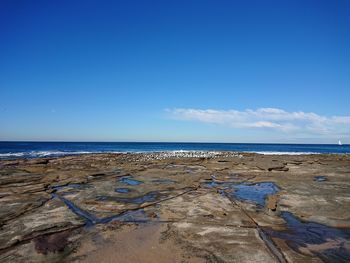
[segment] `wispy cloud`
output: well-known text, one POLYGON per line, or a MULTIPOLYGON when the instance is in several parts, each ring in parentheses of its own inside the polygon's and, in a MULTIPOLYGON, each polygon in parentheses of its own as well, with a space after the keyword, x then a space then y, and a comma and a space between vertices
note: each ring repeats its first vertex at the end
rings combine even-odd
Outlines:
POLYGON ((286 133, 303 134, 335 135, 350 134, 350 116, 324 116, 311 112, 305 112, 301 111, 291 112, 276 108, 259 108, 255 110, 248 109, 243 111, 235 110, 194 109, 186 108, 178 108, 174 109, 167 109, 167 112, 171 114, 172 117, 180 120, 195 121, 220 125, 224 125, 228 127, 246 129, 270 129, 286 133))

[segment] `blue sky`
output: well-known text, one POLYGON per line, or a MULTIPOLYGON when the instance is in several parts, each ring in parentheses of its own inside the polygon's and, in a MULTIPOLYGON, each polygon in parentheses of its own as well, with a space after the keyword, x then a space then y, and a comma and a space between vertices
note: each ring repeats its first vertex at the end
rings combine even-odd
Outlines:
POLYGON ((203 1, 0 1, 0 140, 128 141, 201 141, 224 142, 322 142, 331 143, 339 139, 350 144, 350 1, 203 1))

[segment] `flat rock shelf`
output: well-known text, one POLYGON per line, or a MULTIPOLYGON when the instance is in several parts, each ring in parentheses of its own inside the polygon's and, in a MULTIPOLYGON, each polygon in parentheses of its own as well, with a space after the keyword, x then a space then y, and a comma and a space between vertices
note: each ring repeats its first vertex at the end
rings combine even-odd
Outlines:
POLYGON ((161 153, 89 154, 49 158, 0 160, 0 262, 193 262, 350 262, 350 156, 341 154, 329 155, 263 155, 251 153, 219 152, 161 153))

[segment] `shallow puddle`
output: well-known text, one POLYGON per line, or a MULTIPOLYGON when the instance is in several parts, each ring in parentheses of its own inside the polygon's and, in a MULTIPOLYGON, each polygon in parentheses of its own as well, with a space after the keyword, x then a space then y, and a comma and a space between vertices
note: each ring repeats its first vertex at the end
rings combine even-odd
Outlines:
POLYGON ((216 188, 220 186, 224 186, 226 185, 227 187, 227 184, 217 182, 213 181, 209 181, 209 182, 204 183, 205 187, 210 188, 216 188))
POLYGON ((229 197, 235 198, 239 200, 252 202, 260 206, 264 206, 266 197, 273 194, 277 193, 279 190, 278 186, 272 182, 250 183, 243 183, 239 184, 231 182, 218 182, 213 178, 211 181, 204 183, 204 186, 208 188, 218 188, 225 192, 229 197))
POLYGON ((236 190, 231 194, 240 200, 247 201, 249 201, 255 203, 261 206, 265 206, 265 200, 268 195, 271 195, 276 193, 280 190, 279 189, 276 184, 275 184, 271 182, 260 182, 262 183, 250 184, 237 184, 232 187, 236 190))
POLYGON ((85 221, 87 225, 92 225, 98 223, 99 219, 95 216, 84 210, 80 208, 71 201, 56 194, 52 194, 53 198, 57 198, 64 202, 65 205, 73 212, 85 221))
POLYGON ((116 187, 115 192, 120 193, 127 193, 131 192, 131 189, 127 188, 117 188, 116 187))
POLYGON ((314 181, 321 182, 327 181, 329 179, 325 176, 315 176, 314 179, 314 181))
POLYGON ((108 217, 100 218, 82 209, 75 204, 71 201, 56 194, 52 194, 52 198, 57 198, 64 202, 65 205, 74 213, 84 220, 87 227, 97 224, 104 224, 108 223, 112 221, 131 222, 146 222, 150 221, 148 216, 146 214, 143 209, 134 210, 126 211, 117 215, 110 216, 108 217))
POLYGON ((312 254, 321 258, 325 262, 350 262, 350 230, 335 228, 312 222, 306 222, 302 221, 289 212, 283 212, 280 216, 285 220, 287 229, 286 231, 276 231, 269 229, 264 229, 270 236, 286 240, 287 243, 290 247, 299 252, 307 255, 312 254))
POLYGON ((124 176, 120 178, 119 181, 119 182, 129 185, 134 186, 142 184, 143 182, 138 180, 132 179, 131 176, 124 176))

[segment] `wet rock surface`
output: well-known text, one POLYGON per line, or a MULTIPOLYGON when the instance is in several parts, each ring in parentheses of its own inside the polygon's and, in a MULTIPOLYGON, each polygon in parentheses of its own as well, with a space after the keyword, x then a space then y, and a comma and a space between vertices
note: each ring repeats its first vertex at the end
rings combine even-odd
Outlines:
POLYGON ((22 160, 0 161, 0 262, 350 262, 350 155, 336 155, 271 156, 246 153, 217 152, 209 153, 201 152, 181 154, 166 153, 138 154, 101 154, 22 160))

